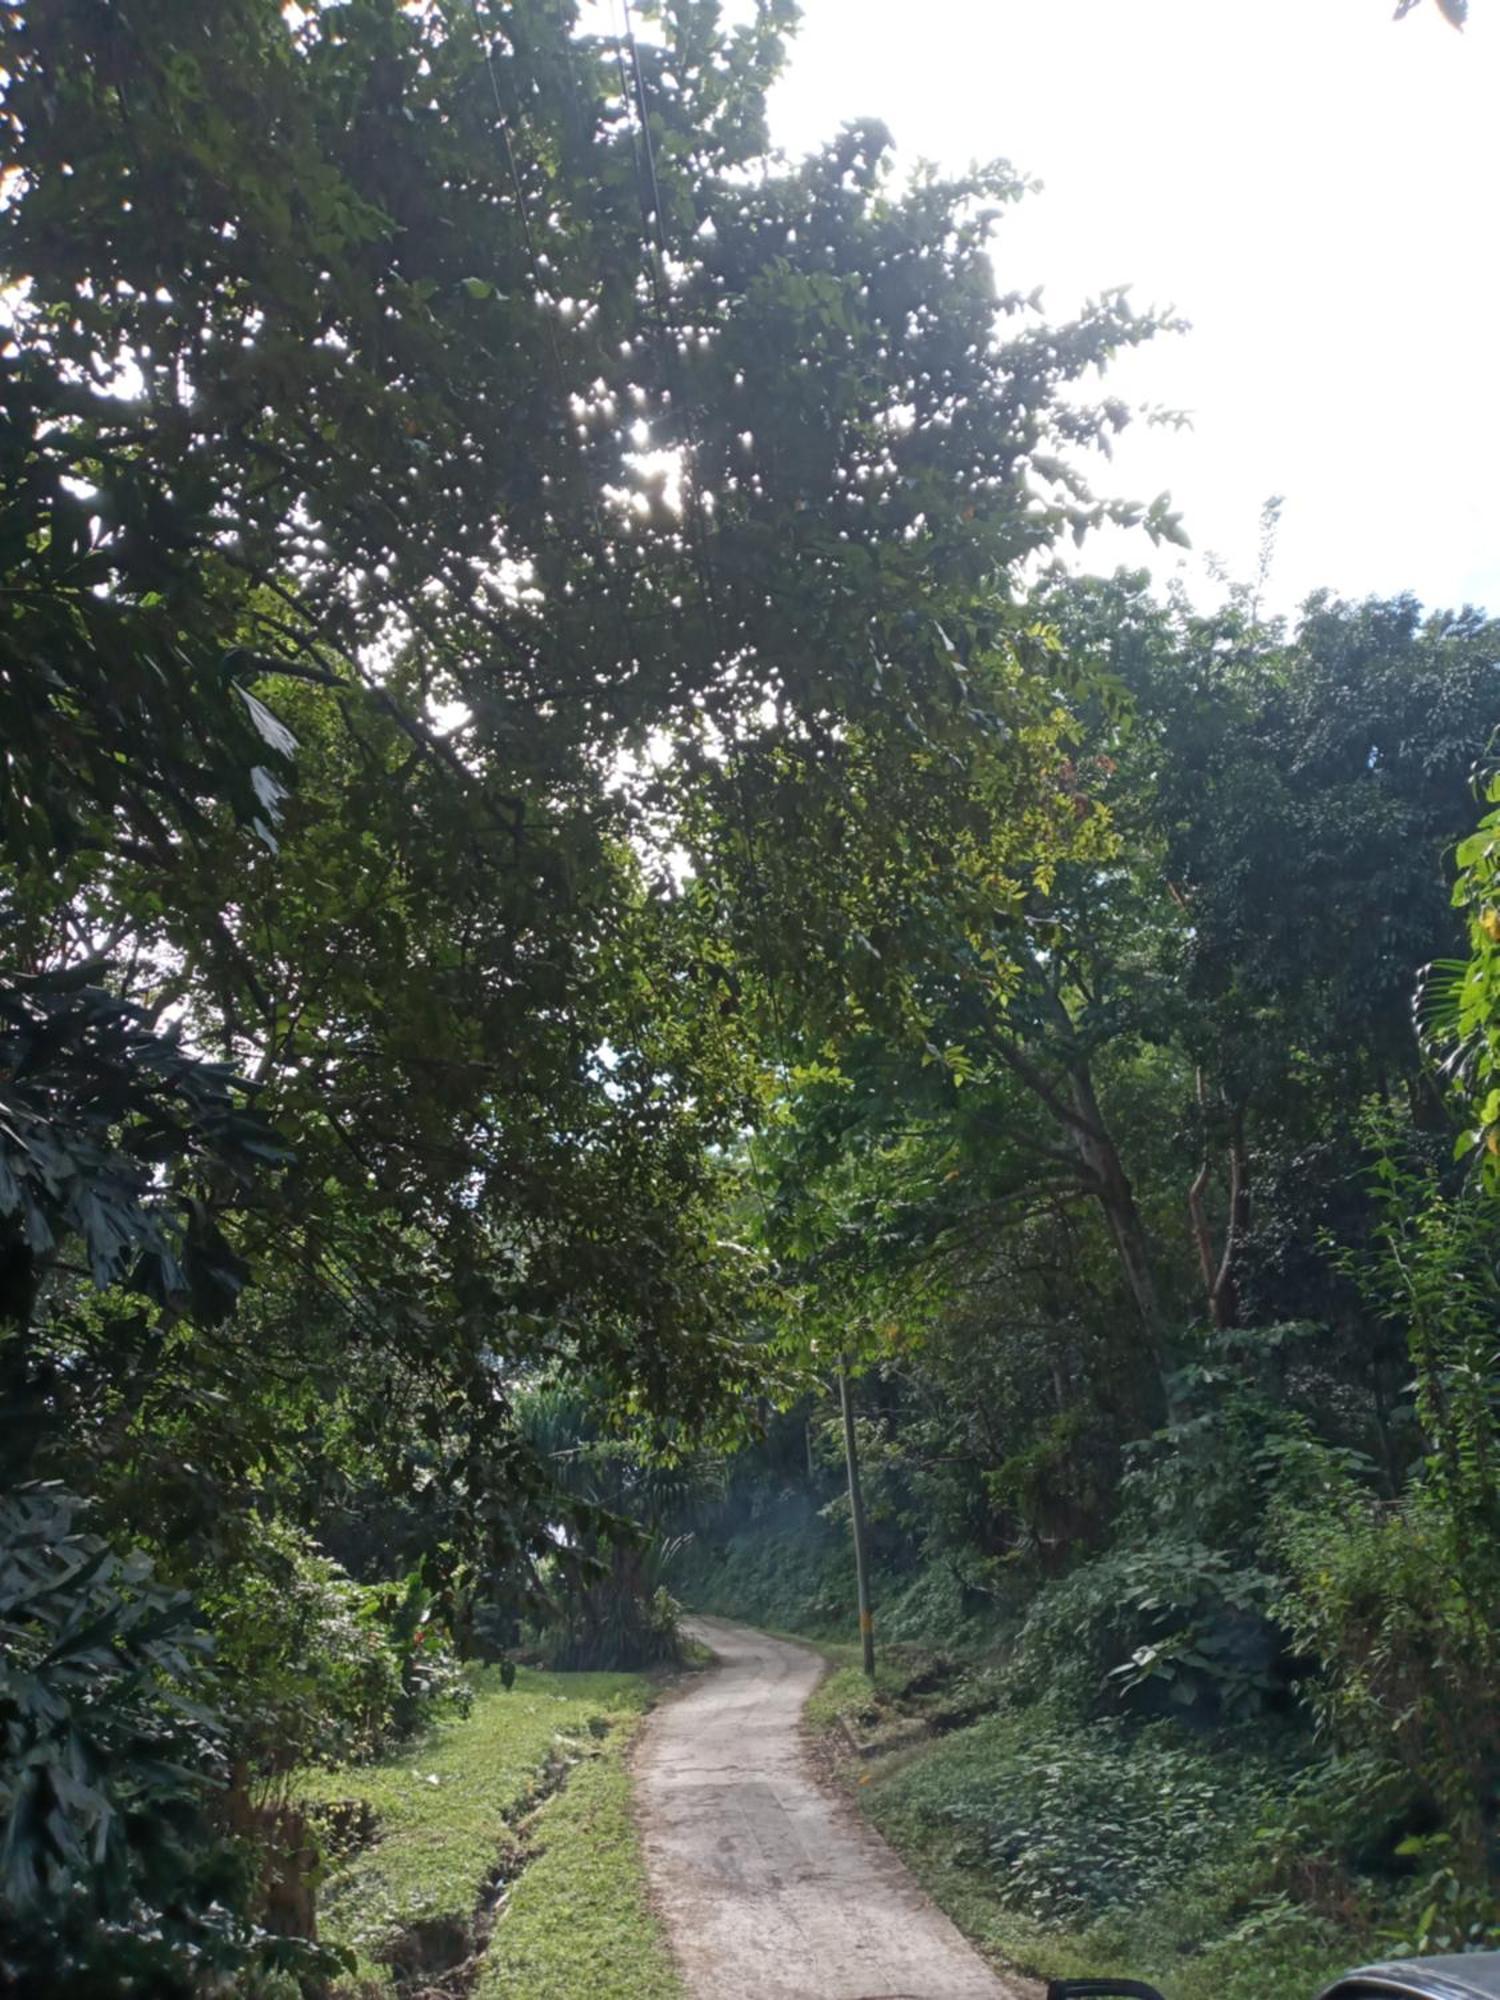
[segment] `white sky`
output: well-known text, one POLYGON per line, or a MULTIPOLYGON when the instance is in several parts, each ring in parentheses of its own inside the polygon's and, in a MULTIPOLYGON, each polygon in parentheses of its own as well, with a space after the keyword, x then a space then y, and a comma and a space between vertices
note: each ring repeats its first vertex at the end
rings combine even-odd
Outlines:
MULTIPOLYGON (((1284 609, 1321 584, 1349 595, 1412 589, 1433 607, 1471 601, 1500 610, 1500 0, 1474 0, 1467 32, 1454 33, 1429 0, 1396 26, 1392 0, 804 0, 805 22, 773 102, 773 137, 789 150, 810 147, 855 115, 884 118, 903 153, 954 167, 998 154, 1046 184, 1001 224, 995 256, 1003 289, 1045 286, 1044 309, 1060 318, 1091 292, 1128 282, 1138 304, 1174 305, 1194 327, 1118 364, 1109 378, 1118 394, 1191 411, 1192 432, 1131 429, 1097 487, 1144 500, 1169 487, 1196 547, 1185 574, 1203 596, 1201 553, 1215 551, 1238 577, 1253 575, 1261 502, 1274 492, 1287 499, 1268 598, 1284 609)), ((1084 553, 1092 569, 1151 559, 1163 578, 1183 560, 1138 538, 1100 538, 1084 553)))

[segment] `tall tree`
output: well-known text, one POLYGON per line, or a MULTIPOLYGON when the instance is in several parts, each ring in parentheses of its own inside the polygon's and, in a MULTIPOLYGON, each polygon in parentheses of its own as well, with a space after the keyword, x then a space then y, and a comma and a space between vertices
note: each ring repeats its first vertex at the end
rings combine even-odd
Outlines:
POLYGON ((550 6, 405 8, 380 0, 291 14, 260 0, 118 11, 78 0, 12 15, 6 108, 17 197, 4 212, 5 263, 26 280, 10 377, 15 589, 6 681, 18 952, 43 974, 105 937, 122 997, 185 1023, 251 1077, 297 1163, 255 1242, 356 1264, 396 1302, 434 1251, 449 1289, 439 1340, 473 1355, 571 1343, 657 1393, 691 1397, 736 1374, 717 1347, 683 1345, 708 1308, 712 1261, 689 1243, 713 1170, 702 1144, 743 1102, 713 986, 677 963, 703 945, 640 878, 629 838, 687 828, 703 887, 757 913, 732 943, 774 971, 806 930, 805 869, 771 887, 753 843, 759 774, 795 775, 829 882, 816 953, 843 949, 851 899, 897 906, 949 760, 988 745, 970 783, 974 892, 1002 848, 1045 843, 1027 764, 1052 724, 1004 600, 1012 567, 1060 531, 1141 512, 1093 502, 1064 449, 1104 441, 1128 413, 1064 400, 1063 387, 1152 326, 1109 297, 1068 328, 1043 328, 993 285, 987 245, 996 210, 1020 191, 1008 169, 899 186, 880 130, 860 126, 799 169, 765 164, 763 98, 790 12, 772 4, 730 33, 706 0, 665 9, 658 40, 622 47, 550 6), (858 846, 844 844, 841 734, 874 778, 858 846), (674 753, 666 784, 632 781, 630 760, 663 739, 674 753), (47 817, 58 772, 71 805, 47 817))

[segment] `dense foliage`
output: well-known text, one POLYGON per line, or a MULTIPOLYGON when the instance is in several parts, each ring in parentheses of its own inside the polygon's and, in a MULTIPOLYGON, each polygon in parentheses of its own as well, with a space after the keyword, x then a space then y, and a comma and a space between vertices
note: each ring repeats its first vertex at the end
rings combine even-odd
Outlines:
MULTIPOLYGON (((1476 612, 1425 617, 1409 598, 1352 605, 1315 597, 1290 629, 1261 618, 1249 589, 1206 616, 1123 577, 1058 585, 1047 607, 1069 656, 1094 665, 1074 704, 1072 771, 1080 823, 1099 830, 1003 921, 1025 928, 1034 948, 997 992, 963 964, 973 927, 937 898, 920 996, 924 1039, 908 1045, 857 1017, 807 1050, 755 1151, 760 1223, 788 1282, 781 1337, 828 1385, 734 1466, 723 1501, 699 1508, 684 1588, 701 1602, 826 1634, 851 1628, 853 1589, 829 1370, 841 1351, 862 1366, 859 1443, 872 1546, 893 1635, 1005 1658, 985 1705, 1025 1723, 969 1733, 890 1792, 892 1821, 1024 1915, 1043 1916, 1037 1884, 1088 1864, 1092 1835, 1034 1824, 975 1847, 953 1817, 962 1798, 1006 1826, 1012 1794, 1044 1814, 1029 1747, 1040 1727, 1063 1729, 1069 1797, 1091 1798, 1123 1746, 1213 1741, 1222 1812, 1262 1757, 1288 1758, 1323 1830, 1267 1810, 1274 1866, 1241 1865, 1235 1897, 1279 1896, 1326 1958, 1354 1952, 1376 1931, 1431 1948, 1500 1936, 1493 1854, 1495 1739, 1495 1326, 1493 813, 1471 831, 1494 728, 1500 631, 1476 612)), ((1104 1921, 1110 1868, 1144 1884, 1150 1847, 1121 1810, 1110 1813, 1098 1882, 1054 1924, 1104 1921)))
POLYGON ((34 1516, 95 1537, 16 1612, 21 1676, 6 1683, 4 1928, 28 1938, 25 1977, 54 1993, 86 1980, 73 1928, 111 1939, 122 1986, 198 1978, 311 1933, 315 1849, 287 1782, 298 1761, 375 1753, 458 1688, 446 1652, 499 1654, 561 1617, 560 1657, 672 1654, 671 1610, 638 1532, 609 1518, 643 1491, 636 1467, 741 1430, 790 1372, 764 1340, 774 1274, 749 1234, 734 1148, 778 1092, 767 1026, 795 967, 809 1023, 872 1008, 912 1047, 936 887, 957 908, 1017 907, 1081 842, 1065 761, 1067 661, 1016 597, 1017 566, 1107 518, 1174 535, 1169 512, 1094 500, 1078 468, 1129 416, 1078 385, 1158 324, 1110 294, 1061 327, 994 283, 992 229, 1023 184, 1003 163, 954 179, 896 176, 886 133, 859 125, 799 164, 767 154, 764 105, 793 9, 771 0, 731 27, 711 0, 675 0, 621 38, 554 1, 66 3, 6 12, 0 246, 9 299, 0 444, 0 922, 0 1355, 9 1546, 28 1564, 34 1516), (131 1700, 101 1709, 79 1681, 39 1682, 51 1594, 131 1700), (164 1777, 148 1755, 181 1687, 198 1718, 164 1777), (573 1397, 588 1460, 539 1415, 545 1396, 573 1397), (31 1796, 52 1767, 72 1772, 59 1819, 31 1796))
MULTIPOLYGON (((0 521, 0 1965, 19 1990, 78 1995, 320 1985, 338 1966, 314 1941, 319 1838, 295 1789, 308 1766, 381 1757, 470 1690, 469 1660, 639 1666, 677 1658, 673 1581, 706 1592, 726 1530, 769 1513, 788 1559, 743 1565, 762 1617, 793 1582, 813 1623, 841 1611, 833 1367, 855 1371, 875 1548, 910 1623, 1009 1647, 1003 1699, 1107 1717, 1079 1796, 1123 1788, 1132 1827, 1172 1790, 1170 1855, 1213 1815, 1172 1731, 1318 1727, 1388 1787, 1390 1845, 1437 1840, 1448 1901, 1484 1911, 1496 1780, 1492 1185, 1500 1172, 1495 814, 1474 831, 1470 780, 1493 730, 1497 631, 1481 614, 1316 598, 1284 629, 1243 589, 1212 613, 1153 596, 1144 578, 1070 579, 1059 552, 1105 521, 1176 539, 1171 509, 1095 498, 1084 469, 1132 415, 1090 379, 1164 323, 1108 293, 1060 325, 1000 281, 1013 170, 897 173, 883 127, 852 125, 801 162, 768 151, 765 106, 795 9, 665 0, 613 32, 570 0, 22 2, 4 14, 0 521)), ((1000 1775, 997 1726, 985 1781, 935 1806, 1038 1912, 1150 1892, 1073 1827, 1036 1754, 1000 1775)))

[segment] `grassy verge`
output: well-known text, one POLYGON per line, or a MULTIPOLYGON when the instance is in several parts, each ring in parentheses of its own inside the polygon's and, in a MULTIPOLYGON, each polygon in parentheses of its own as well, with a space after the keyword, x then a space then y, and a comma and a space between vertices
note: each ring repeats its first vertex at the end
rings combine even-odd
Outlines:
POLYGON ((647 1705, 648 1685, 639 1675, 551 1674, 522 1670, 508 1692, 493 1672, 480 1675, 471 1715, 446 1721, 401 1751, 367 1766, 307 1774, 298 1789, 327 1827, 357 1829, 358 1849, 334 1860, 318 1899, 324 1940, 354 1951, 358 1966, 352 1992, 395 1993, 397 1973, 441 1972, 461 1962, 474 1948, 474 1917, 489 1890, 518 1872, 524 1853, 515 1828, 568 1762, 595 1755, 615 1728, 633 1723, 647 1705))
POLYGON ((650 1902, 631 1809, 631 1788, 626 1756, 634 1722, 615 1730, 592 1760, 576 1768, 563 1789, 523 1831, 532 1855, 511 1893, 480 1969, 475 2000, 652 2000, 677 2000, 684 1993, 650 1902))

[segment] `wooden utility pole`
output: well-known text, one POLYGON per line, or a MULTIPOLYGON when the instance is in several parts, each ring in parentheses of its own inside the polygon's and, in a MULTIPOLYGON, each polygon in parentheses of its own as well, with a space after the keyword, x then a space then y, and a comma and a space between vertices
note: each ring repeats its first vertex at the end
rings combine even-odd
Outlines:
POLYGON ((866 1526, 859 1475, 857 1439, 846 1356, 841 1364, 839 1377, 855 1560, 857 1593, 864 1673, 873 1680, 875 1673, 873 1614, 870 1601, 866 1540, 866 1526))

